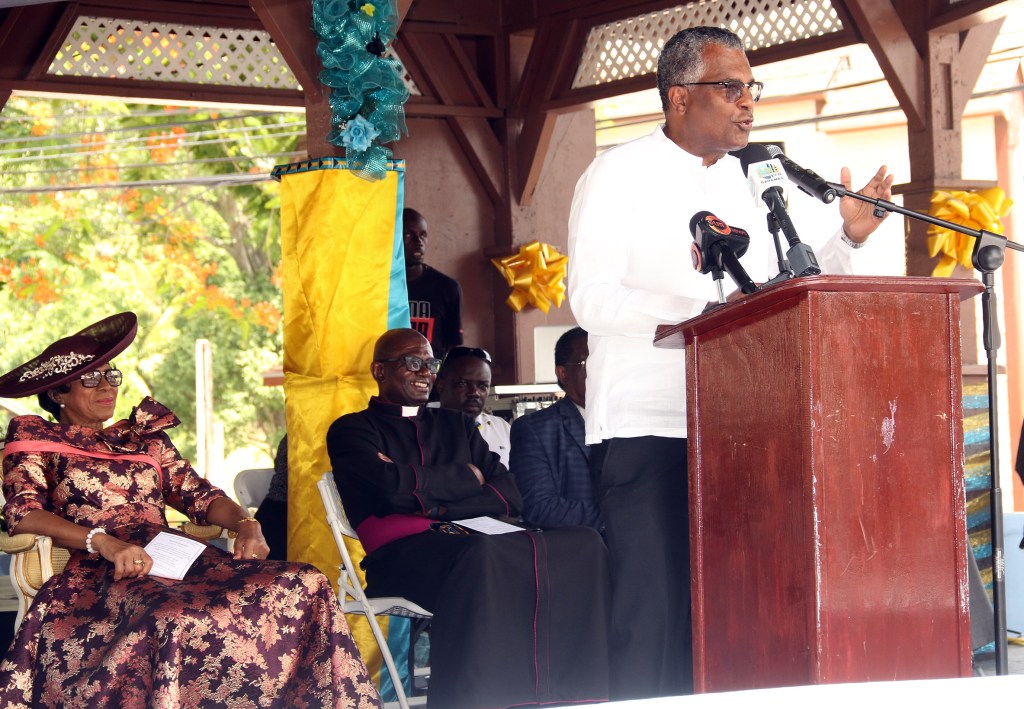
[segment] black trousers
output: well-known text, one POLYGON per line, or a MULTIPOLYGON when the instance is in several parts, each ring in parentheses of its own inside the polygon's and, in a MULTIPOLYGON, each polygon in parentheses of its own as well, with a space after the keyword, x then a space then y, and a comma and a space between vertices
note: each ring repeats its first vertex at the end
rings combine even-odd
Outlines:
POLYGON ((474 709, 596 702, 608 699, 608 584, 606 551, 599 533, 587 527, 569 527, 539 532, 522 532, 493 536, 478 534, 460 536, 428 531, 389 543, 365 558, 368 596, 403 596, 432 611, 429 705, 449 709, 474 709))
POLYGON ((611 663, 610 689, 613 700, 692 694, 693 674, 686 439, 649 437, 611 439, 590 447, 591 469, 604 521, 612 589, 612 613, 610 639, 611 663))

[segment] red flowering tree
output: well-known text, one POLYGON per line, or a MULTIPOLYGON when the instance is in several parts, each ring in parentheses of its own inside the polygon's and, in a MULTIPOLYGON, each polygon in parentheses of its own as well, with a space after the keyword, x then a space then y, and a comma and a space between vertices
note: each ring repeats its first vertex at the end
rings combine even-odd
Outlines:
POLYGON ((194 345, 198 337, 212 341, 217 416, 224 424, 227 451, 241 444, 259 444, 271 453, 284 428, 281 391, 263 386, 260 373, 281 360, 281 296, 274 278, 280 259, 277 183, 258 181, 228 186, 209 183, 217 177, 267 173, 275 162, 285 162, 302 130, 301 115, 229 113, 191 108, 138 106, 119 103, 37 99, 14 96, 0 116, 0 272, 0 370, 4 371, 37 353, 47 343, 117 310, 133 309, 140 317, 140 339, 117 361, 127 374, 118 415, 125 414, 141 395, 151 394, 174 410, 184 423, 174 438, 189 453, 194 447, 194 345))

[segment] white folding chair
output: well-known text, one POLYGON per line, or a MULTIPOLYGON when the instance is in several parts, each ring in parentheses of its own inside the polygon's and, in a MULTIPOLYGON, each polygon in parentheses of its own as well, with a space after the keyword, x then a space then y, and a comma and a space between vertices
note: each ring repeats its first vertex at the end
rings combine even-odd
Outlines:
MULTIPOLYGON (((408 600, 400 597, 367 598, 345 544, 345 536, 359 542, 358 536, 346 517, 332 472, 326 472, 317 484, 326 512, 328 522, 342 558, 339 580, 339 586, 346 599, 343 603, 345 613, 361 614, 366 617, 392 681, 398 700, 397 705, 403 709, 413 706, 421 706, 427 703, 427 696, 406 697, 401 677, 396 667, 385 637, 377 620, 377 616, 397 616, 418 619, 431 619, 433 614, 408 600)), ((393 707, 394 703, 384 705, 393 707)))
POLYGON ((237 473, 233 484, 236 497, 240 505, 252 513, 257 509, 267 494, 274 472, 274 468, 245 469, 237 473))

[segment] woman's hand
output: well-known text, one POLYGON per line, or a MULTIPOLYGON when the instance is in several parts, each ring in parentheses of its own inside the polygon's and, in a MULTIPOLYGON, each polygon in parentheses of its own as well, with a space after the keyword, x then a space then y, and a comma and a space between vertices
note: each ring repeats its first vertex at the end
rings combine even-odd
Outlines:
POLYGON ((153 566, 153 560, 142 547, 122 541, 107 534, 95 534, 92 541, 93 548, 105 559, 114 565, 114 579, 119 580, 123 578, 135 578, 147 575, 153 566))
POLYGON ((237 535, 234 546, 234 559, 266 559, 270 552, 269 547, 263 535, 259 522, 246 520, 239 523, 237 535))
POLYGON ((207 523, 217 525, 236 532, 233 559, 265 559, 271 552, 262 533, 260 523, 249 516, 249 512, 224 495, 213 501, 207 511, 207 523))

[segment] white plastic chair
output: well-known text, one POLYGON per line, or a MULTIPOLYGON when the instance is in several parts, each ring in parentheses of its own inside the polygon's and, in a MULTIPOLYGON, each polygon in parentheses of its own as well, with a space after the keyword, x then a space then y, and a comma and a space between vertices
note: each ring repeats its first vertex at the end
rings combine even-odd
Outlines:
POLYGON ((234 491, 240 505, 251 512, 255 511, 267 495, 274 472, 273 468, 262 468, 260 469, 248 469, 238 472, 234 480, 234 491))
MULTIPOLYGON (((345 537, 359 541, 358 535, 347 519, 332 472, 326 472, 317 484, 326 512, 328 522, 342 558, 339 580, 339 586, 346 599, 343 603, 343 608, 346 613, 362 614, 366 617, 392 681, 398 700, 397 705, 403 709, 413 706, 421 706, 427 703, 427 696, 406 697, 402 681, 383 633, 377 620, 377 616, 398 616, 416 619, 431 619, 433 614, 409 600, 399 597, 368 598, 365 594, 344 541, 345 537)), ((394 706, 393 702, 385 706, 394 706)))

